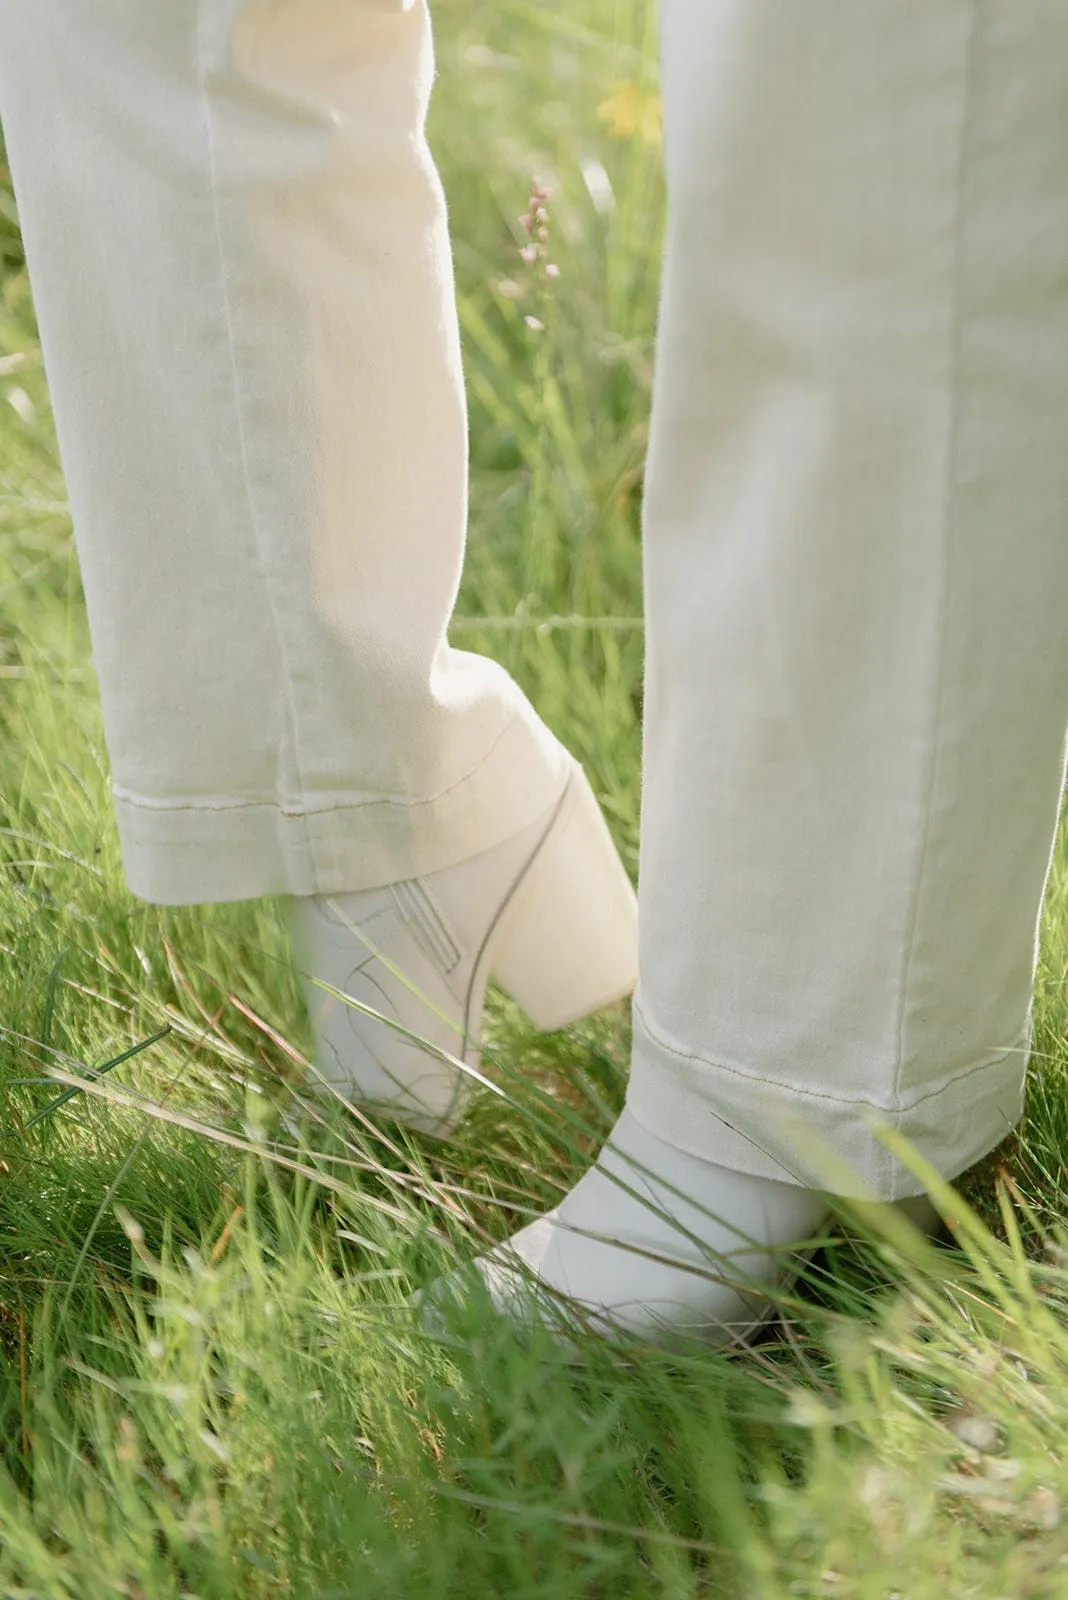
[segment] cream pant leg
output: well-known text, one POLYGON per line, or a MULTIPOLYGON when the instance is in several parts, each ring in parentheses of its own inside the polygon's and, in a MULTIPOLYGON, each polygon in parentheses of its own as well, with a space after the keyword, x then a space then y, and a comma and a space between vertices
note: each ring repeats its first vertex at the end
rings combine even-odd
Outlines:
POLYGON ((448 649, 445 633, 459 576, 466 516, 466 426, 444 202, 422 135, 433 64, 426 6, 401 0, 0 0, 0 107, 16 186, 90 617, 126 872, 136 894, 166 903, 361 889, 448 865, 517 832, 554 802, 566 780, 566 755, 506 674, 488 660, 448 649))
POLYGON ((670 216, 646 504, 647 708, 640 902, 641 971, 629 1108, 650 1130, 687 1151, 753 1174, 894 1200, 921 1188, 878 1139, 879 1122, 900 1130, 949 1178, 1001 1140, 1021 1114, 1038 918, 1062 789, 1068 704, 1068 2, 1037 0, 663 0, 663 68, 670 216))

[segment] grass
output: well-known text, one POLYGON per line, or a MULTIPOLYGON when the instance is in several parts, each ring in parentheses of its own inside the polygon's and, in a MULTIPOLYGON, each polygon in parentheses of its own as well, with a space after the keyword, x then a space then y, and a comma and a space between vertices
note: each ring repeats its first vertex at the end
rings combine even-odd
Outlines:
MULTIPOLYGON (((741 1359, 707 1351, 679 1357, 591 1340, 584 1368, 473 1315, 465 1345, 445 1350, 413 1329, 403 1305, 413 1286, 555 1199, 572 1181, 621 1102, 628 1049, 623 1009, 542 1039, 500 1000, 492 1006, 488 1060, 508 1098, 483 1094, 452 1148, 351 1121, 322 1129, 321 1150, 292 1152, 276 1121, 309 1043, 277 906, 267 902, 164 911, 132 900, 123 887, 84 615, 28 291, 8 196, 0 182, 0 1517, 0 1593, 8 1600, 274 1597, 669 1597, 1054 1597, 1068 1593, 1066 1248, 1068 837, 1061 839, 1047 898, 1027 1118, 1001 1149, 941 1196, 954 1238, 936 1249, 850 1223, 788 1299, 778 1337, 741 1359), (88 1085, 60 1105, 56 1069, 88 1085)), ((451 202, 470 393, 473 472, 470 554, 454 638, 502 659, 589 769, 626 859, 635 866, 641 688, 639 511, 662 217, 652 19, 641 3, 587 0, 565 13, 522 3, 440 0, 434 140, 451 202), (532 173, 552 184, 552 250, 561 275, 546 286, 519 259, 520 227, 532 173)))

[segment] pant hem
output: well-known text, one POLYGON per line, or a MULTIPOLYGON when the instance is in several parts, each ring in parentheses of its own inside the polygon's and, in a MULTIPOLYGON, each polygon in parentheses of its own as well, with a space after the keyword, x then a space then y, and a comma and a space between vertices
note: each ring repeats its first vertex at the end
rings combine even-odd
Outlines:
POLYGON ((995 1059, 979 1063, 913 1103, 895 1108, 792 1089, 754 1074, 722 1070, 713 1062, 678 1049, 652 1034, 635 1007, 633 1059, 626 1108, 649 1131, 680 1150, 740 1172, 860 1199, 893 1201, 925 1192, 922 1183, 877 1135, 880 1124, 891 1127, 946 1179, 954 1178, 984 1156, 1009 1133, 1022 1117, 1030 1031, 995 1059))
POLYGON ((114 802, 127 884, 134 895, 152 902, 175 905, 237 900, 276 894, 304 895, 354 892, 435 871, 490 848, 530 824, 559 798, 568 780, 572 759, 547 728, 516 716, 477 768, 443 793, 425 800, 367 798, 302 809, 265 801, 145 803, 116 790, 114 802))

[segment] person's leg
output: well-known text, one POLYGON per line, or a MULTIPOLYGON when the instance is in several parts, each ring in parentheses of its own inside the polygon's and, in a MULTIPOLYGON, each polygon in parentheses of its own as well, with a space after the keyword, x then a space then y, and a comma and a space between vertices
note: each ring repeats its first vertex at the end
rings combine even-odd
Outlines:
MULTIPOLYGON (((1062 792, 1068 703, 1068 450, 1068 10, 1056 1, 796 0, 664 0, 663 73, 670 211, 645 511, 648 643, 640 914, 641 958, 629 1103, 611 1141, 659 1177, 653 1196, 701 1234, 696 1203, 774 1246, 809 1233, 819 1191, 894 1202, 923 1188, 877 1137, 879 1121, 901 1132, 948 1179, 995 1146, 1021 1116, 1038 916, 1062 792)), ((612 1181, 609 1154, 556 1210, 512 1242, 541 1280, 644 1327, 658 1319, 745 1321, 736 1295, 648 1257, 671 1253, 671 1229, 612 1181)), ((507 1251, 483 1267, 501 1302, 508 1298, 507 1251)), ((710 1223, 698 1243, 722 1251, 724 1231, 710 1223)))
POLYGON ((567 756, 504 672, 488 659, 449 650, 444 639, 460 571, 466 515, 465 415, 444 200, 422 133, 433 68, 426 7, 359 0, 93 0, 0 0, 0 99, 87 598, 128 882, 137 895, 166 903, 359 890, 452 864, 517 832, 558 800, 567 778, 567 756))
MULTIPOLYGON (((543 840, 570 786, 592 855, 580 891, 593 906, 602 893, 633 930, 632 892, 574 764, 505 672, 488 659, 449 649, 445 635, 459 577, 466 519, 466 423, 444 198, 422 134, 433 68, 426 4, 377 0, 0 0, 0 99, 87 598, 127 881, 138 896, 174 905, 284 893, 306 900, 298 925, 308 962, 337 971, 337 952, 309 897, 349 896, 343 914, 406 958, 429 944, 447 1048, 472 1055, 489 938, 531 861, 545 878, 543 840), (476 858, 475 886, 452 883, 452 900, 417 882, 476 858), (372 910, 350 897, 400 880, 410 889, 372 910)), ((519 974, 549 1020, 632 986, 635 957, 617 941, 614 958, 557 998, 552 969, 519 974)), ((374 1073, 396 1034, 362 1035, 342 1029, 342 1080, 374 1073)), ((416 1031, 442 1020, 405 992, 383 1003, 416 1031)), ((356 936, 342 975, 365 983, 368 949, 356 936)), ((432 1118, 452 1100, 449 1074, 433 1085, 432 1118)), ((415 1057, 391 1064, 402 1078, 426 1066, 415 1057)), ((524 939, 511 929, 512 965, 524 939)))

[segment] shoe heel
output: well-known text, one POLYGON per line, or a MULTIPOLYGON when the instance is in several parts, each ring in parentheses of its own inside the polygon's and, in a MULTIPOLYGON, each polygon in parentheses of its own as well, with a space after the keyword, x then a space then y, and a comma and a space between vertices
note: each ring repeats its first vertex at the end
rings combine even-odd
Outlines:
POLYGON ((597 802, 581 767, 574 773, 547 834, 502 913, 490 967, 496 981, 543 1031, 552 1031, 632 993, 637 981, 637 900, 597 802))

